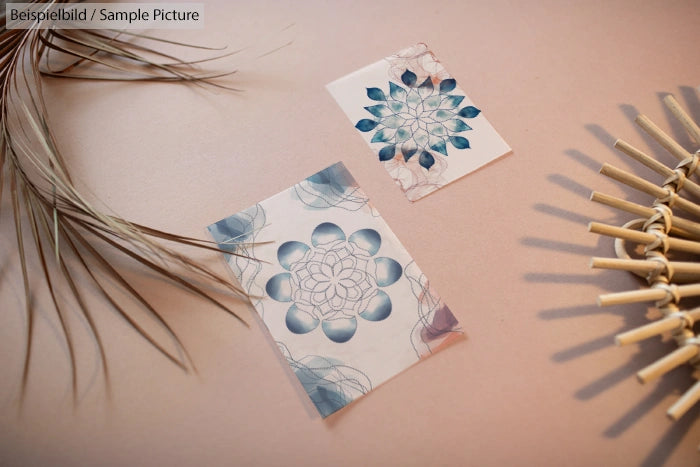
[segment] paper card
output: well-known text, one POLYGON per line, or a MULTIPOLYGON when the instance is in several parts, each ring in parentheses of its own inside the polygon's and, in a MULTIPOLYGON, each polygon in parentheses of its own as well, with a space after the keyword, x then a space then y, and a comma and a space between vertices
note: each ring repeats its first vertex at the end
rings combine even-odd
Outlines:
POLYGON ((482 110, 470 100, 424 43, 419 43, 329 84, 327 88, 394 180, 412 202, 417 200, 512 150, 486 119, 482 110))
POLYGON ((429 284, 427 279, 397 238, 377 212, 342 163, 337 163, 286 190, 252 207, 209 226, 209 231, 225 254, 227 263, 251 298, 252 302, 288 363, 322 416, 327 416, 348 404, 461 334, 455 317, 429 284))

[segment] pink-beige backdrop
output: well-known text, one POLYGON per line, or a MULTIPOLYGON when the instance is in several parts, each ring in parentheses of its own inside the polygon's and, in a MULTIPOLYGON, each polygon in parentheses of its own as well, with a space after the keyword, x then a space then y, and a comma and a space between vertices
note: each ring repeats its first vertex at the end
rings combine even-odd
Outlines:
MULTIPOLYGON (((7 206, 2 210, 0 321, 0 465, 662 465, 697 465, 700 461, 700 407, 673 424, 665 418, 665 411, 693 381, 688 367, 679 368, 655 383, 640 385, 633 374, 675 347, 659 339, 616 349, 613 335, 646 322, 646 304, 599 308, 594 303, 598 294, 639 287, 639 282, 623 273, 589 270, 590 256, 610 256, 613 242, 586 232, 590 219, 618 223, 630 218, 587 200, 593 189, 649 204, 651 200, 619 186, 596 173, 605 161, 660 182, 658 177, 635 165, 610 147, 618 136, 670 164, 674 161, 637 129, 632 118, 642 111, 691 150, 695 150, 660 100, 670 92, 700 121, 700 101, 694 87, 700 84, 700 5, 694 1, 205 1, 206 27, 199 31, 164 31, 157 34, 206 45, 253 48, 228 62, 241 70, 226 81, 242 90, 237 93, 166 84, 123 84, 46 81, 50 116, 61 148, 85 190, 125 218, 203 239, 205 226, 261 200, 342 159, 463 325, 467 337, 405 372, 326 420, 318 418, 249 306, 224 297, 250 324, 249 328, 211 306, 150 276, 132 274, 180 335, 197 366, 197 374, 185 374, 161 356, 101 302, 92 300, 110 363, 111 397, 107 396, 95 347, 82 321, 74 317, 80 364, 78 406, 72 408, 68 358, 53 316, 45 306, 37 322, 34 359, 23 411, 17 409, 24 346, 21 278, 12 272, 16 261, 7 206), (412 205, 405 199, 323 85, 411 44, 425 41, 515 152, 412 205), (252 58, 289 40, 292 44, 261 58, 252 58)), ((226 272, 218 258, 208 259, 219 272, 226 272)))

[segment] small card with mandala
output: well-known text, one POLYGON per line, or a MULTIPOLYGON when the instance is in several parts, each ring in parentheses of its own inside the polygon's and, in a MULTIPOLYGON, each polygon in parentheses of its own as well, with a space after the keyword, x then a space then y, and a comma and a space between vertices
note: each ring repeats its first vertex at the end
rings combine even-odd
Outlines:
POLYGON ((398 239, 379 215, 342 163, 337 163, 286 190, 239 213, 212 224, 207 228, 225 254, 226 262, 247 293, 282 354, 321 415, 328 416, 461 335, 456 318, 435 291, 398 239))
POLYGON ((508 145, 485 118, 481 109, 474 105, 424 43, 419 43, 329 84, 327 88, 347 115, 389 173, 411 201, 417 200, 511 151, 508 145))

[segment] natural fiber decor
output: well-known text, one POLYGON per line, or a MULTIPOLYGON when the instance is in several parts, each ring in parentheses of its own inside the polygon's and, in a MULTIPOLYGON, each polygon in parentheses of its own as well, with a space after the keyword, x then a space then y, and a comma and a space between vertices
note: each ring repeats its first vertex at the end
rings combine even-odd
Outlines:
MULTIPOLYGON (((107 359, 97 323, 87 305, 86 296, 99 295, 141 336, 168 359, 186 371, 194 367, 176 333, 142 293, 134 287, 111 259, 116 255, 133 260, 171 285, 183 288, 238 318, 230 308, 214 298, 201 283, 222 287, 240 297, 247 295, 222 277, 172 248, 176 245, 221 251, 211 242, 172 234, 134 223, 96 208, 78 190, 50 127, 42 90, 42 75, 58 78, 101 80, 176 82, 231 89, 214 80, 232 72, 201 72, 196 64, 226 56, 230 53, 188 62, 143 45, 149 42, 169 46, 202 48, 122 31, 66 29, 6 29, 4 11, 1 16, 0 43, 0 201, 6 184, 16 235, 2 241, 7 245, 15 243, 19 258, 26 319, 26 344, 20 401, 24 398, 31 360, 36 306, 32 298, 38 290, 48 291, 69 354, 74 402, 77 395, 76 351, 72 342, 69 316, 74 309, 80 312, 97 344, 107 390, 109 386, 107 359), (170 343, 159 342, 136 316, 144 313, 169 336, 170 343), (28 266, 35 258, 39 271, 28 266), (142 310, 134 310, 134 302, 141 306, 142 310)), ((3 287, 8 283, 6 274, 0 276, 3 287)))
MULTIPOLYGON (((700 219, 700 205, 686 198, 686 193, 700 200, 700 185, 688 178, 697 174, 700 152, 700 128, 683 110, 671 95, 664 98, 664 103, 681 123, 696 145, 694 154, 686 150, 642 114, 634 121, 680 162, 673 170, 622 140, 615 142, 615 148, 666 178, 660 186, 608 164, 602 166, 601 173, 615 180, 654 197, 654 202, 648 207, 596 192, 591 195, 591 200, 640 216, 620 227, 593 222, 588 226, 591 232, 614 237, 617 258, 593 258, 591 266, 597 268, 626 270, 646 278, 650 288, 602 295, 598 298, 598 305, 605 306, 648 301, 654 301, 662 316, 655 321, 616 336, 615 340, 618 345, 626 345, 668 332, 678 345, 677 349, 637 373, 638 380, 643 383, 651 381, 679 366, 687 363, 693 366, 695 379, 700 379, 700 338, 694 329, 694 323, 700 319, 700 308, 686 309, 681 303, 683 298, 700 295, 700 262, 674 261, 669 256, 675 252, 700 254, 700 223, 689 218, 700 219), (625 247, 625 242, 632 242, 644 246, 644 259, 631 259, 625 247), (687 217, 678 216, 677 211, 682 211, 687 217)), ((668 409, 667 416, 674 420, 680 419, 700 398, 700 381, 698 381, 668 409)))

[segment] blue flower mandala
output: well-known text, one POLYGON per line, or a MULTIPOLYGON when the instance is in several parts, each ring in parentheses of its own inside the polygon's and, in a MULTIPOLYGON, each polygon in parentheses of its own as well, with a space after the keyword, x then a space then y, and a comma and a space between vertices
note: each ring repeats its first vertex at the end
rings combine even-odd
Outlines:
POLYGON ((438 153, 447 156, 447 142, 458 149, 466 149, 470 147, 469 140, 455 134, 473 129, 462 120, 473 118, 480 114, 480 110, 473 106, 467 106, 457 110, 465 96, 449 94, 456 88, 456 81, 452 78, 441 81, 436 89, 430 76, 418 86, 416 74, 408 70, 402 74, 401 79, 406 88, 389 81, 389 97, 380 88, 367 88, 367 97, 382 104, 363 107, 376 118, 370 119, 361 119, 354 127, 363 132, 375 131, 371 143, 388 143, 379 152, 379 160, 384 161, 393 159, 399 149, 405 161, 418 154, 419 165, 429 170, 435 162, 434 156, 438 153))
POLYGON ((373 229, 356 230, 348 239, 340 226, 329 222, 318 224, 311 236, 311 246, 299 241, 284 242, 277 251, 278 262, 287 271, 278 274, 269 279, 266 285, 266 293, 276 301, 292 303, 287 312, 285 320, 287 328, 293 333, 304 334, 312 331, 320 325, 325 335, 331 340, 338 343, 348 342, 357 330, 357 316, 369 321, 382 321, 391 314, 392 304, 389 295, 381 289, 398 281, 403 272, 402 266, 392 258, 375 256, 381 246, 381 235, 373 229))

